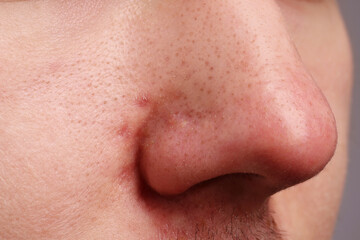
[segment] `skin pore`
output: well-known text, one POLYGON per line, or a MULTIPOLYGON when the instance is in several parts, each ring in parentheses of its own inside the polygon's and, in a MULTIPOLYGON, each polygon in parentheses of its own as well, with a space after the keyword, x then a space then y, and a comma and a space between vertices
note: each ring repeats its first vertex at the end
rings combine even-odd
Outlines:
POLYGON ((188 1, 166 0, 127 1, 107 0, 48 0, 0 1, 0 239, 214 239, 321 240, 330 239, 336 219, 346 171, 348 122, 352 76, 351 53, 346 33, 336 2, 332 0, 200 0, 188 1))

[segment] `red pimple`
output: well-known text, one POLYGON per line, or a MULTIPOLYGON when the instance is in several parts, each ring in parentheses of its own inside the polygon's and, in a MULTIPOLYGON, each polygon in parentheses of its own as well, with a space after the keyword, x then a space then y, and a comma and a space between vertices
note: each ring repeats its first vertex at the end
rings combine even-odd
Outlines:
POLYGON ((129 126, 126 124, 125 124, 121 126, 117 132, 118 136, 126 138, 130 136, 131 134, 129 126))
POLYGON ((140 107, 146 107, 150 102, 150 98, 146 95, 143 95, 136 97, 135 103, 140 107))

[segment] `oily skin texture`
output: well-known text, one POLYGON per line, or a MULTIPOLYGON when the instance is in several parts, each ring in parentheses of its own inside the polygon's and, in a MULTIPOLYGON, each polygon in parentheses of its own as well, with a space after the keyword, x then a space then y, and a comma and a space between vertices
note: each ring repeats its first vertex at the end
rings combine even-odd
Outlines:
POLYGON ((88 239, 176 239, 213 238, 217 239, 250 238, 280 239, 276 231, 283 232, 283 239, 330 239, 341 197, 346 165, 347 134, 351 83, 351 56, 345 31, 335 1, 191 1, 40 1, 0 2, 0 197, 0 239, 88 239), (322 126, 332 139, 332 115, 322 94, 326 97, 336 120, 338 137, 335 155, 328 164, 335 140, 321 140, 321 155, 311 160, 319 166, 313 171, 301 160, 293 172, 299 176, 293 181, 280 177, 271 182, 259 183, 254 176, 230 175, 229 169, 236 168, 236 172, 255 173, 268 176, 285 176, 275 170, 288 165, 284 156, 314 153, 301 146, 304 132, 311 136, 322 126), (266 162, 249 167, 249 156, 263 147, 274 150, 265 155, 266 162), (178 160, 167 166, 168 170, 183 161, 177 168, 178 179, 161 171, 169 151, 178 160), (310 177, 308 181, 291 187, 268 198, 270 194, 310 177), (314 123, 314 129, 306 128, 304 122, 314 123), (274 165, 268 169, 258 169, 270 162, 274 165), (192 154, 192 158, 184 158, 183 151, 192 154), (300 148, 279 148, 291 144, 300 148), (170 182, 174 188, 158 184, 170 182), (312 115, 321 120, 312 122, 312 115), (224 159, 222 152, 230 152, 224 159), (184 139, 193 139, 190 145, 184 139), (277 143, 270 148, 269 142, 277 143))

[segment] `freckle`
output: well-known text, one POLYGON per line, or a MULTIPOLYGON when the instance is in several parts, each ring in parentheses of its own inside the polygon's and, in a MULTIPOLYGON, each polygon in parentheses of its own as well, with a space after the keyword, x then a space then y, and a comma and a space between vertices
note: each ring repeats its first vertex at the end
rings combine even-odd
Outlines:
POLYGON ((103 104, 106 105, 107 103, 107 101, 104 101, 103 104))
POLYGON ((214 78, 211 76, 209 76, 208 79, 211 80, 214 78))

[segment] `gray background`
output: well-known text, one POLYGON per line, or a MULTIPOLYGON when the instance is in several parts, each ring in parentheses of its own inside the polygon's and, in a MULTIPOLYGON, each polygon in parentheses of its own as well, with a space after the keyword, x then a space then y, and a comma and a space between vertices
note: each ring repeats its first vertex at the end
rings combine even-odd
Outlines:
POLYGON ((333 240, 360 240, 360 173, 359 175, 360 167, 360 123, 360 60, 360 0, 338 0, 349 32, 352 43, 354 56, 354 63, 355 77, 352 101, 351 132, 350 130, 350 158, 347 182, 345 189, 345 193, 340 212, 333 240))

